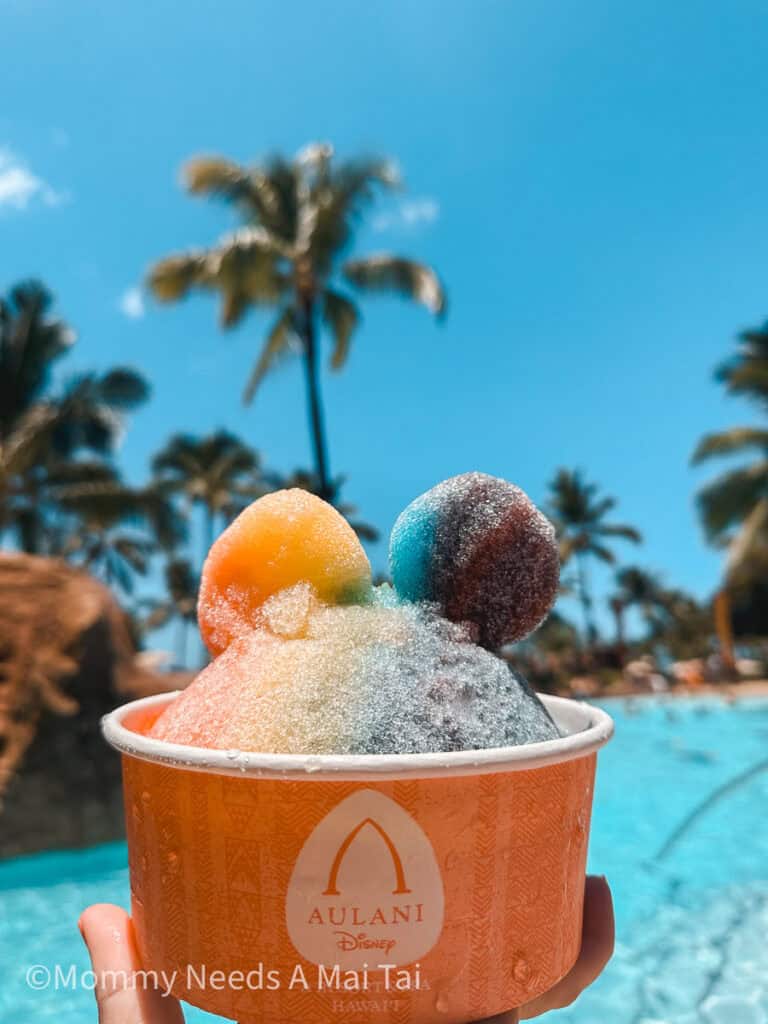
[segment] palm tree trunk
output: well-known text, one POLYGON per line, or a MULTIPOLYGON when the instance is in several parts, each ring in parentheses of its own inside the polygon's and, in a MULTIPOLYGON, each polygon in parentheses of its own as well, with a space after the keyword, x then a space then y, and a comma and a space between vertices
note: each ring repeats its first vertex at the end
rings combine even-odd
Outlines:
POLYGON ((303 320, 301 332, 304 349, 304 361, 310 429, 314 459, 314 466, 319 485, 319 496, 325 500, 331 500, 332 494, 325 424, 321 396, 315 320, 314 302, 312 296, 305 296, 301 301, 303 320))
POLYGON ((588 575, 583 552, 576 552, 577 565, 579 598, 582 607, 586 644, 589 647, 593 646, 597 637, 597 631, 592 614, 592 600, 589 588, 588 575))
POLYGON ((714 604, 714 610, 715 626, 719 644, 721 658, 726 669, 730 673, 735 673, 735 661, 733 639, 733 630, 731 616, 731 603, 730 594, 725 586, 715 595, 714 604))
MULTIPOLYGON (((203 538, 205 550, 203 554, 203 559, 201 563, 201 568, 204 563, 208 553, 213 545, 215 528, 214 510, 212 506, 206 503, 204 507, 204 538, 203 538)), ((204 668, 209 663, 210 659, 209 653, 205 643, 201 635, 200 640, 200 669, 204 668)), ((186 642, 186 632, 185 634, 185 644, 186 642)))
POLYGON ((611 608, 614 614, 615 628, 615 644, 617 651, 623 652, 625 645, 625 635, 624 624, 625 606, 624 601, 618 598, 611 599, 611 608))
POLYGON ((210 504, 206 504, 204 510, 204 530, 203 543, 204 549, 202 554, 201 567, 204 562, 213 544, 214 538, 214 511, 210 504))
POLYGON ((177 613, 176 616, 176 654, 178 665, 186 667, 186 622, 183 616, 177 613))

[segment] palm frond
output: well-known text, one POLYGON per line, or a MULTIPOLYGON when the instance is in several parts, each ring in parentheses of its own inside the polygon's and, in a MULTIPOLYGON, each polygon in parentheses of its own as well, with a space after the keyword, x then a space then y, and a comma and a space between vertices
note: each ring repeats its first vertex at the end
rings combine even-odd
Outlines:
MULTIPOLYGON (((593 521, 601 520, 608 512, 613 510, 617 504, 617 500, 611 496, 606 496, 590 504, 590 516, 593 521)), ((585 484, 584 491, 589 504, 597 491, 596 485, 592 484, 585 484)))
POLYGON ((121 523, 146 524, 162 548, 170 549, 184 537, 184 524, 162 490, 153 486, 137 489, 126 486, 119 481, 85 482, 60 488, 57 494, 57 501, 65 509, 99 531, 106 531, 121 523))
POLYGON ((40 282, 32 280, 17 285, 10 290, 7 299, 0 299, 0 438, 13 430, 14 421, 30 408, 33 402, 41 400, 49 384, 53 365, 72 346, 76 334, 62 321, 48 315, 53 300, 51 295, 40 282))
POLYGON ((247 228, 224 237, 216 248, 210 251, 207 258, 209 280, 222 294, 221 321, 223 327, 231 327, 238 323, 251 305, 270 305, 280 300, 289 286, 290 279, 283 265, 284 254, 276 249, 268 234, 259 228, 247 228))
POLYGON ((564 532, 561 524, 555 524, 559 538, 558 542, 561 567, 565 567, 572 557, 585 546, 585 538, 578 535, 569 535, 564 532))
POLYGON ((189 192, 194 195, 213 195, 235 203, 244 202, 258 208, 259 197, 254 188, 250 173, 247 168, 225 158, 214 156, 200 156, 190 160, 182 167, 182 178, 189 192))
POLYGON ((174 302, 186 296, 193 287, 210 286, 211 282, 206 260, 206 254, 198 251, 166 257, 153 265, 147 276, 146 282, 153 295, 161 302, 174 302))
POLYGON ((447 302, 445 291, 435 271, 428 266, 400 257, 387 254, 377 254, 370 257, 347 261, 342 268, 343 274, 351 284, 362 291, 395 293, 422 303, 434 315, 441 316, 445 313, 447 302))
POLYGON ((19 418, 12 433, 0 445, 0 476, 22 475, 35 465, 43 461, 46 453, 52 443, 53 435, 60 421, 60 410, 54 403, 40 403, 33 406, 19 418))
POLYGON ((165 569, 165 582, 173 606, 177 614, 188 620, 194 618, 199 587, 199 579, 188 560, 181 558, 174 558, 167 563, 165 569))
POLYGON ((331 367, 336 370, 341 368, 345 364, 348 354, 352 335, 360 319, 359 311, 353 302, 342 294, 331 289, 325 289, 322 298, 322 314, 325 322, 334 336, 334 346, 331 358, 331 367))
POLYGON ((300 171, 295 162, 278 155, 269 158, 258 170, 258 177, 269 197, 262 210, 262 221, 273 237, 288 245, 294 245, 298 234, 299 212, 299 187, 300 171))
POLYGON ((145 538, 130 536, 124 534, 113 538, 111 543, 114 550, 120 557, 136 573, 143 575, 148 571, 148 562, 153 550, 152 540, 145 538))
POLYGON ((372 543, 376 543, 380 538, 381 535, 379 530, 371 524, 346 516, 349 524, 360 540, 372 543))
POLYGON ((73 378, 67 383, 62 396, 58 401, 59 415, 52 441, 54 449, 60 456, 70 456, 82 447, 106 455, 113 449, 121 433, 124 411, 143 401, 148 393, 148 386, 141 376, 130 370, 118 367, 113 378, 111 373, 101 377, 92 373, 73 378))
POLYGON ((284 356, 289 353, 292 342, 296 337, 294 326, 294 310, 287 306, 280 314, 268 334, 259 357, 247 381, 243 394, 243 400, 245 404, 250 404, 261 382, 267 374, 277 363, 284 356))
POLYGON ((626 606, 630 604, 646 604, 660 601, 665 592, 658 575, 636 566, 625 566, 616 573, 616 581, 621 589, 620 597, 626 606))
POLYGON ((702 438, 692 456, 692 463, 697 464, 709 458, 740 453, 753 449, 768 453, 768 430, 759 428, 733 428, 729 430, 706 435, 702 438))
POLYGON ((768 494, 768 459, 764 459, 745 467, 741 467, 723 475, 702 489, 698 494, 697 501, 706 533, 710 540, 717 541, 730 529, 748 518, 757 504, 768 494))
POLYGON ((46 486, 51 489, 55 497, 58 488, 66 488, 85 484, 100 483, 118 484, 120 476, 114 466, 101 460, 87 459, 67 459, 65 460, 52 460, 46 464, 46 486))
POLYGON ((614 564, 616 560, 614 553, 607 547, 597 542, 592 541, 586 550, 600 560, 607 564, 614 564))
POLYGON ((743 331, 739 336, 739 349, 736 355, 724 362, 716 371, 716 378, 725 384, 727 390, 730 394, 742 396, 756 401, 764 407, 768 402, 768 322, 759 328, 743 331))
POLYGON ((596 535, 604 537, 615 537, 627 540, 634 543, 641 543, 643 539, 641 532, 634 527, 624 524, 598 524, 595 529, 596 535))
POLYGON ((279 299, 289 285, 290 280, 282 263, 284 256, 265 230, 258 228, 244 228, 226 235, 210 250, 172 256, 158 262, 151 268, 147 280, 148 286, 160 301, 171 302, 185 297, 194 288, 218 289, 222 295, 221 323, 226 328, 238 323, 251 304, 271 303, 279 299))
POLYGON ((146 378, 137 371, 129 367, 114 367, 107 372, 97 381, 98 397, 107 405, 118 410, 131 410, 147 401, 150 395, 150 387, 146 378))
POLYGON ((222 292, 219 321, 222 328, 226 329, 236 326, 244 317, 250 304, 248 296, 238 289, 230 288, 222 292))
POLYGON ((322 274, 326 274, 334 261, 347 247, 363 212, 373 202, 380 191, 394 189, 400 186, 399 174, 391 161, 377 157, 346 161, 331 169, 327 151, 320 147, 322 153, 312 166, 313 174, 310 181, 306 181, 307 174, 301 175, 306 187, 301 191, 303 212, 302 228, 297 237, 299 247, 308 251, 317 270, 322 274))

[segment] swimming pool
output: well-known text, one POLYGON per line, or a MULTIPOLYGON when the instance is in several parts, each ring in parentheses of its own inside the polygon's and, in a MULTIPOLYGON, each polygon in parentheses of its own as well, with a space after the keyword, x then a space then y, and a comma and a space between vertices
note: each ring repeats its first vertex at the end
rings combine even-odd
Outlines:
MULTIPOLYGON (((714 790, 768 758, 768 700, 743 700, 731 706, 715 699, 687 700, 644 699, 605 704, 617 723, 617 737, 601 754, 590 855, 590 870, 608 875, 615 892, 618 926, 616 955, 602 979, 571 1008, 541 1018, 559 1024, 768 1024, 768 770, 755 773, 712 805, 675 837, 679 824, 714 790)), ((80 910, 92 901, 127 903, 128 891, 125 846, 114 844, 77 853, 40 855, 0 864, 0 1021, 78 1024, 96 1019, 91 993, 81 988, 31 990, 24 976, 29 965, 75 964, 78 971, 89 966, 75 923, 80 910)), ((219 1019, 189 1008, 186 1019, 193 1024, 219 1019)))

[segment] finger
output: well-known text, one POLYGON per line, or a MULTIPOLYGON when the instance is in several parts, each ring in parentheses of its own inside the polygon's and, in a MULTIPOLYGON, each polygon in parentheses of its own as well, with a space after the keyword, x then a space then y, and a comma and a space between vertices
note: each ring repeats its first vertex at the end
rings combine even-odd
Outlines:
POLYGON ((577 961, 571 971, 550 990, 523 1006, 520 1011, 520 1019, 529 1019, 551 1010, 569 1006, 600 974, 612 956, 615 938, 615 926, 612 897, 607 881, 601 876, 590 876, 586 879, 581 951, 577 961))
POLYGON ((146 975, 136 973, 142 970, 129 915, 119 907, 107 904, 98 904, 85 909, 77 924, 90 953, 95 979, 95 993, 100 1024, 183 1024, 183 1017, 178 1000, 146 985, 146 975))

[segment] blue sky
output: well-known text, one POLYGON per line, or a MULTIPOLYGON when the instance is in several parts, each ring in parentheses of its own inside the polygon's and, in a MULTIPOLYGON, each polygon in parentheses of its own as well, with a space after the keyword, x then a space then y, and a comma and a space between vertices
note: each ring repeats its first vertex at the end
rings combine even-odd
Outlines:
POLYGON ((133 362, 152 378, 155 397, 131 424, 120 455, 131 478, 142 479, 150 455, 174 429, 203 432, 222 425, 245 436, 280 470, 309 463, 300 367, 288 366, 267 382, 253 409, 243 410, 238 394, 267 322, 254 315, 228 336, 218 332, 212 298, 161 309, 130 294, 152 258, 218 237, 232 222, 224 208, 186 197, 177 184, 180 163, 195 152, 219 152, 240 160, 326 138, 343 154, 375 150, 397 157, 410 188, 360 235, 358 250, 398 249, 436 265, 451 291, 451 313, 438 327, 423 310, 388 300, 370 301, 346 372, 325 380, 333 469, 348 474, 347 497, 385 531, 408 500, 442 477, 473 468, 507 476, 540 501, 557 466, 580 466, 621 501, 616 515, 641 527, 647 542, 625 558, 662 570, 668 581, 706 595, 716 584, 720 559, 703 545, 691 498, 703 476, 687 465, 701 432, 751 419, 751 410, 720 395, 711 370, 732 349, 734 332, 768 316, 768 134, 765 130, 767 7, 750 0, 731 5, 685 0, 676 3, 421 1, 295 3, 222 1, 215 6, 158 0, 150 7, 89 0, 63 6, 46 0, 4 3, 0 125, 0 287, 31 273, 44 277, 80 338, 69 369, 133 362))

